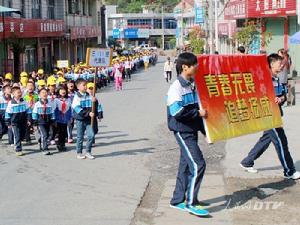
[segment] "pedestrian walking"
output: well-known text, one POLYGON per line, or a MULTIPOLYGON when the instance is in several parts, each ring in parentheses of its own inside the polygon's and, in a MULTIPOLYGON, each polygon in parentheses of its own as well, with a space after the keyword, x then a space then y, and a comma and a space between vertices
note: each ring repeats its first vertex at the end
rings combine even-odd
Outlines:
POLYGON ((78 91, 75 96, 72 104, 72 108, 74 113, 74 117, 76 121, 77 133, 76 152, 77 150, 77 159, 86 159, 84 158, 92 159, 96 158, 91 154, 94 137, 94 131, 91 124, 91 118, 96 116, 92 109, 92 104, 97 100, 87 93, 87 82, 80 78, 77 82, 77 87, 78 91), (83 156, 83 143, 85 130, 87 134, 86 152, 83 156))
POLYGON ((205 134, 202 118, 207 116, 207 113, 205 109, 199 109, 198 98, 194 82, 194 77, 197 70, 197 57, 191 53, 183 53, 179 55, 176 66, 179 70, 181 74, 175 82, 170 87, 167 96, 167 105, 168 127, 173 132, 180 147, 180 160, 175 189, 170 203, 170 207, 189 212, 195 215, 201 216, 205 216, 210 213, 206 210, 199 208, 198 194, 205 171, 206 165, 203 155, 198 145, 198 130, 205 134))
POLYGON ((24 139, 26 131, 26 125, 30 126, 31 124, 31 120, 29 112, 29 109, 26 102, 22 99, 22 92, 20 88, 21 87, 13 87, 12 90, 13 97, 9 103, 8 103, 5 114, 5 119, 8 127, 12 129, 14 140, 14 145, 16 153, 17 156, 21 156, 23 155, 22 148, 22 140, 24 139))
POLYGON ((174 66, 173 62, 172 62, 170 57, 168 57, 167 60, 164 65, 164 72, 165 78, 167 83, 172 80, 172 73, 174 66))
POLYGON ((65 145, 68 134, 68 125, 70 122, 72 118, 72 113, 71 104, 72 104, 71 100, 68 96, 67 86, 59 86, 57 93, 55 114, 56 122, 56 128, 58 137, 57 146, 57 150, 60 151, 66 151, 66 149, 65 145))
POLYGON ((123 84, 122 73, 122 68, 118 60, 117 62, 114 66, 114 73, 115 85, 115 89, 118 91, 122 90, 122 85, 123 87, 122 82, 123 84))
MULTIPOLYGON (((284 175, 286 178, 295 180, 300 178, 300 172, 296 171, 294 163, 291 155, 289 151, 288 142, 283 126, 269 130, 265 131, 262 136, 251 150, 246 158, 244 158, 240 164, 242 168, 249 172, 254 173, 258 172, 254 167, 254 161, 258 159, 268 148, 272 141, 273 145, 274 144, 276 151, 282 166, 284 170, 284 175)), ((269 66, 272 74, 272 78, 275 91, 276 95, 275 101, 280 109, 282 116, 283 112, 281 107, 287 99, 285 89, 279 80, 278 76, 282 68, 282 64, 283 58, 277 54, 272 54, 268 56, 269 66)))
POLYGON ((48 93, 47 89, 43 88, 42 87, 39 91, 39 100, 34 106, 32 113, 32 118, 37 128, 39 135, 39 147, 43 154, 46 155, 51 155, 51 154, 48 147, 49 143, 48 142, 50 134, 50 129, 51 125, 52 127, 56 126, 55 123, 55 111, 54 113, 55 108, 53 107, 53 103, 50 102, 48 97, 48 93))

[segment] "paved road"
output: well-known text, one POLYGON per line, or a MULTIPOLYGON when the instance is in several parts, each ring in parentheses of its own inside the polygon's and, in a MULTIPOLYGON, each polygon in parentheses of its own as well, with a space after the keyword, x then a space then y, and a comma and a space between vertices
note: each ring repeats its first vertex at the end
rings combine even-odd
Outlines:
POLYGON ((100 124, 100 134, 97 135, 94 153, 97 158, 93 161, 84 160, 80 161, 75 158, 74 146, 68 146, 69 152, 57 154, 47 157, 38 152, 35 145, 25 147, 26 156, 18 159, 11 148, 6 146, 1 146, 0 155, 0 225, 117 225, 124 225, 129 224, 149 182, 151 171, 146 165, 155 150, 152 138, 160 124, 165 123, 165 105, 164 98, 168 86, 164 81, 162 73, 162 62, 148 71, 133 76, 133 81, 124 84, 124 90, 119 93, 110 88, 98 94, 103 103, 105 120, 100 124))

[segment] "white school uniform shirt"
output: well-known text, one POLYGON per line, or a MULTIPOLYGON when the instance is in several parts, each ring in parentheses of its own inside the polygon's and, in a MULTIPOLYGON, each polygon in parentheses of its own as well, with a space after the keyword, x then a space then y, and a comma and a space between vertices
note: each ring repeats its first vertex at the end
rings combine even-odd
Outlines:
POLYGON ((173 62, 169 61, 171 62, 168 61, 166 63, 165 61, 164 67, 164 71, 167 72, 172 71, 174 66, 173 62))

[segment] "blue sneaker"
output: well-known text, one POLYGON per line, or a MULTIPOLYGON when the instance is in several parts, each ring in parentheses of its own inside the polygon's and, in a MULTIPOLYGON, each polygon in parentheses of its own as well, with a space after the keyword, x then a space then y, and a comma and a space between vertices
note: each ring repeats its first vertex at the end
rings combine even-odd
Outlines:
POLYGON ((197 216, 208 216, 209 214, 210 213, 206 210, 199 207, 191 206, 186 206, 185 210, 190 213, 197 216))
POLYGON ((186 204, 184 203, 180 203, 176 205, 174 205, 170 204, 170 207, 176 209, 183 211, 186 211, 186 204))

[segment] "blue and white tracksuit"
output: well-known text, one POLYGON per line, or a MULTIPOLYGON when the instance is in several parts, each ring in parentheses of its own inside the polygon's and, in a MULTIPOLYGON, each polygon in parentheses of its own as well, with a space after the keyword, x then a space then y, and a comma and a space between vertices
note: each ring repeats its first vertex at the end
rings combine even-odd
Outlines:
POLYGON ((77 154, 82 154, 84 136, 85 130, 87 133, 87 138, 86 149, 87 153, 91 153, 91 150, 95 134, 93 128, 91 124, 91 118, 89 115, 91 111, 92 113, 92 97, 87 93, 83 93, 77 92, 74 97, 72 105, 73 113, 73 115, 76 121, 77 133, 77 139, 76 146, 77 154))
MULTIPOLYGON (((295 168, 294 163, 289 151, 288 142, 284 129, 281 127, 275 128, 270 130, 264 131, 263 135, 251 150, 246 158, 242 160, 241 164, 246 167, 251 167, 254 165, 254 161, 262 155, 267 149, 272 142, 274 145, 278 156, 284 170, 284 175, 288 177, 288 176, 292 176, 295 172, 295 168)), ((275 91, 277 97, 284 97, 285 101, 279 105, 281 113, 283 116, 282 106, 286 100, 286 90, 284 86, 280 84, 278 78, 273 77, 273 84, 275 91)))
POLYGON ((201 151, 198 145, 198 130, 205 134, 203 123, 203 121, 199 114, 199 110, 198 97, 194 85, 194 83, 186 80, 180 75, 177 80, 170 86, 167 97, 167 104, 168 126, 170 130, 174 132, 177 141, 180 147, 180 160, 177 178, 176 185, 171 202, 172 205, 174 205, 187 201, 187 207, 195 204, 198 202, 197 197, 206 167, 205 161, 201 151))
POLYGON ((55 120, 55 115, 53 105, 53 103, 50 103, 47 99, 46 101, 40 100, 39 101, 35 103, 32 113, 32 118, 34 122, 37 126, 39 131, 40 137, 40 142, 39 140, 40 146, 40 150, 43 151, 48 151, 48 143, 50 128, 51 124, 53 124, 55 120))
POLYGON ((7 125, 12 127, 12 132, 13 132, 15 148, 16 152, 18 152, 22 151, 22 146, 21 141, 24 139, 26 131, 27 123, 29 121, 31 121, 31 110, 28 106, 27 102, 22 99, 19 100, 21 101, 17 101, 13 98, 8 104, 5 113, 5 120, 7 125))
POLYGON ((14 140, 12 130, 11 128, 8 128, 5 122, 5 112, 8 104, 11 99, 10 97, 8 98, 7 98, 3 95, 1 95, 0 98, 0 140, 2 139, 3 135, 7 133, 8 134, 8 138, 9 144, 13 144, 14 142, 14 140))

